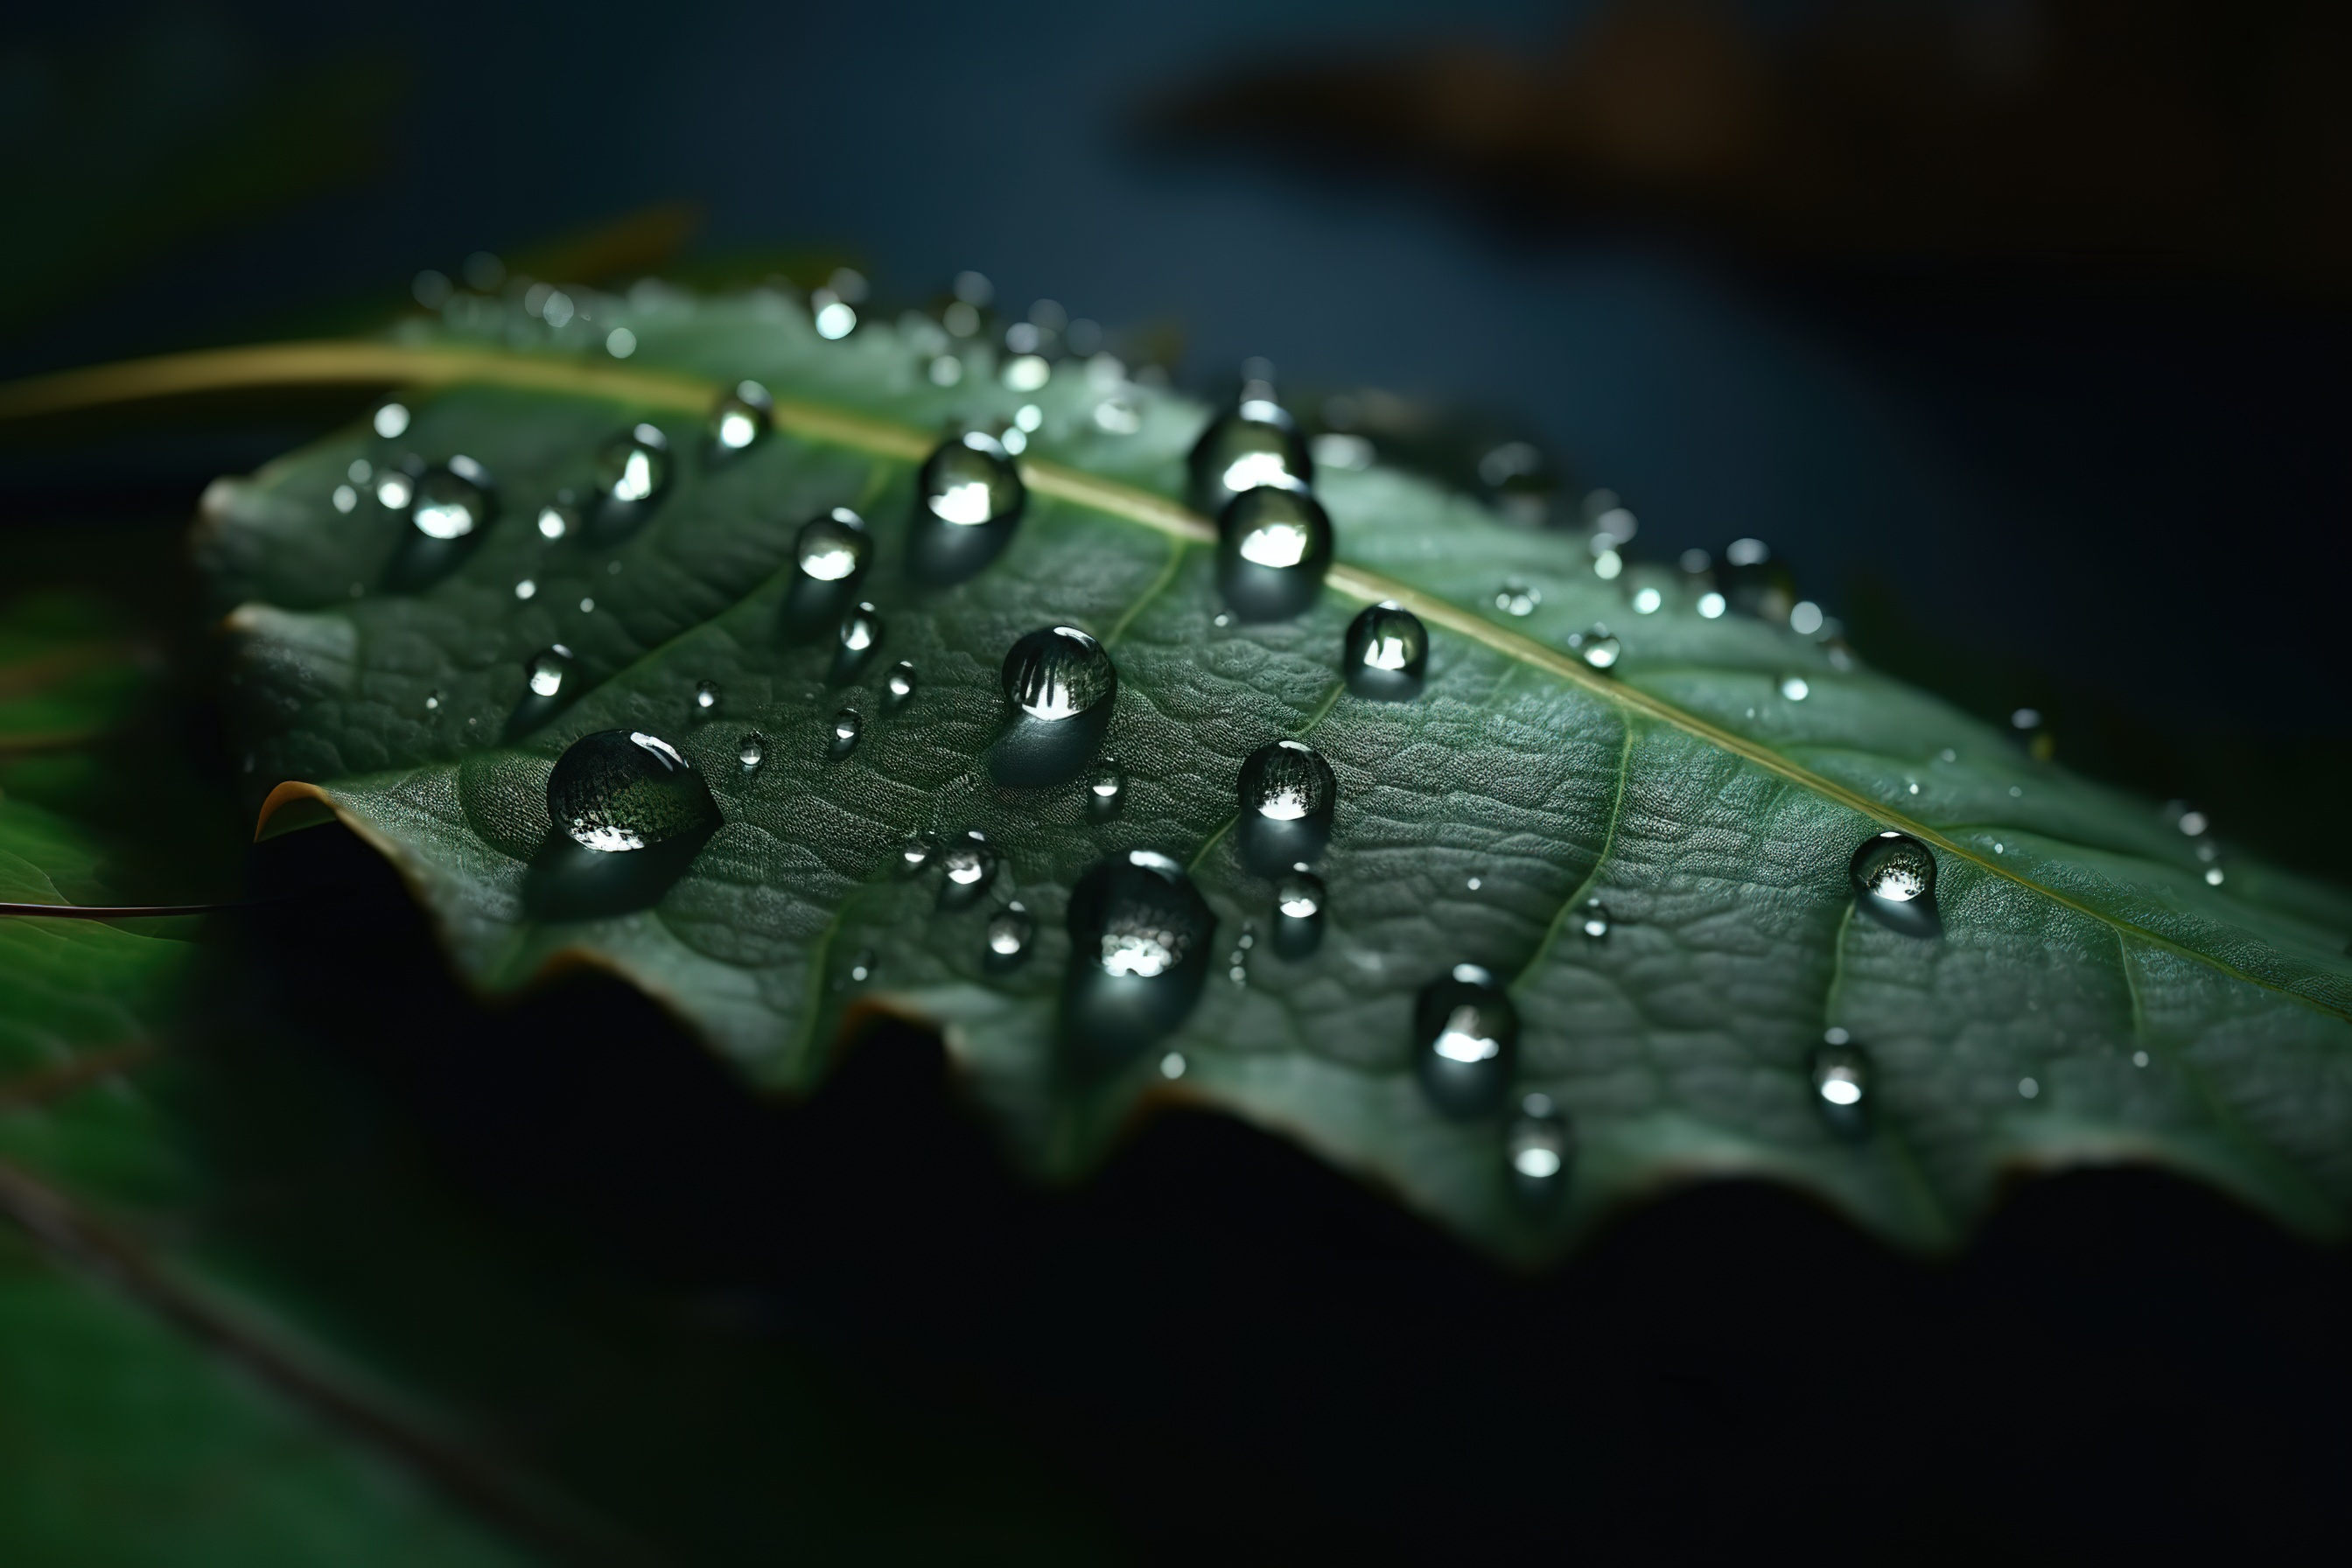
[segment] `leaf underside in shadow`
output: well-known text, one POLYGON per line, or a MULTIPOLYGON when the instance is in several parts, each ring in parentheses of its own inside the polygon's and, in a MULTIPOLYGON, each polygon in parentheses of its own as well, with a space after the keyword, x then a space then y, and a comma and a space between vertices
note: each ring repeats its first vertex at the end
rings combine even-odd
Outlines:
POLYGON ((643 292, 557 332, 493 301, 319 355, 418 383, 398 438, 355 426, 208 495, 198 549, 237 645, 231 700, 252 798, 297 780, 394 858, 438 921, 458 969, 495 994, 582 957, 627 975, 762 1087, 804 1091, 862 1008, 935 1022, 1015 1159, 1051 1176, 1087 1170, 1143 1108, 1174 1099, 1221 1107, 1297 1138, 1499 1257, 1546 1258, 1642 1194, 1697 1176, 1762 1174, 1801 1187, 1900 1246, 1949 1247, 1985 1215, 2003 1171, 2134 1160, 2196 1174, 2307 1234, 2340 1235, 2352 1197, 2352 898, 2185 834, 2153 805, 2088 783, 1835 648, 1751 617, 1699 614, 1700 584, 1639 562, 1603 580, 1580 537, 1514 530, 1468 501, 1382 468, 1321 478, 1343 564, 1295 619, 1239 620, 1219 595, 1212 526, 1181 508, 1184 456, 1209 411, 1066 362, 1042 389, 1006 391, 992 353, 912 321, 823 342, 795 300, 757 291, 706 300, 643 292), (614 729, 663 736, 709 781, 723 823, 646 907, 558 919, 530 895, 552 764, 579 736, 614 729), (1181 1026, 1124 1060, 1080 1072, 1063 1040, 1069 893, 1089 866, 1141 848, 1184 863, 1216 918, 1210 980, 1181 1026), (1016 637, 1063 624, 1103 639, 1120 679, 1102 752, 1126 769, 1124 809, 1091 818, 1082 782, 1006 788, 983 759, 1006 718, 999 666, 1016 637), (1034 404, 1027 510, 1003 555, 954 587, 924 587, 907 570, 917 464, 958 423, 1003 422, 1034 404), (1275 951, 1271 884, 1233 832, 1243 758, 1280 737, 1309 742, 1337 775, 1323 940, 1304 958, 1275 951), (1414 1074, 1416 996, 1460 963, 1504 980, 1522 1021, 1513 1082, 1492 1114, 1443 1115, 1414 1074), (856 587, 885 626, 877 654, 845 676, 829 636, 798 641, 787 623, 799 529, 836 505, 870 521, 877 560, 856 587), (428 583, 401 574, 412 529, 353 476, 464 454, 494 475, 499 513, 460 561, 428 583), (532 520, 563 492, 591 498, 597 451, 640 419, 667 432, 677 478, 646 522, 623 538, 543 537, 532 520), (1427 683, 1411 701, 1368 700, 1339 679, 1344 629, 1367 602, 1394 597, 1430 624, 1427 683), (1893 826, 1933 847, 1940 934, 1908 934, 1857 910, 1847 867, 1864 838, 1893 826), (986 897, 955 908, 931 870, 898 875, 907 837, 980 831, 1000 859, 986 897), (1548 1096, 1573 1128, 1566 1175, 1530 1188, 1507 1156, 1528 1096, 1548 1096), (744 376, 777 392, 780 428, 744 453, 715 454, 704 411, 744 376), (1813 1053, 1839 1029, 1870 1058, 1865 1115, 1824 1114, 1813 1053), (560 643, 575 658, 578 695, 509 738, 531 656, 560 643), (988 921, 1017 900, 1037 932, 1017 966, 990 963, 988 921), (1573 651, 1600 625, 1623 647, 1605 675, 1573 651), (915 698, 894 706, 882 682, 901 660, 916 669, 915 698), (829 744, 845 709, 862 724, 845 758, 829 744), (620 367, 602 347, 617 325, 639 345, 620 367))

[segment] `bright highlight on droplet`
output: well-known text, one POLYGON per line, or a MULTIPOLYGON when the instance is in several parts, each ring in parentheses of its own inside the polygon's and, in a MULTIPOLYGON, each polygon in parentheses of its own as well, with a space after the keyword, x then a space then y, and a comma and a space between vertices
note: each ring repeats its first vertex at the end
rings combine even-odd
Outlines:
POLYGON ((1720 618, 1726 612, 1727 606, 1725 597, 1718 592, 1709 591, 1699 597, 1695 606, 1701 617, 1710 619, 1720 618))
POLYGON ((535 581, 527 578, 520 581, 514 586, 514 595, 520 601, 526 601, 533 597, 538 590, 535 581))
POLYGON ((1824 614, 1817 605, 1810 601, 1800 601, 1790 609, 1790 623, 1791 630, 1801 636, 1811 636, 1819 632, 1824 623, 1824 614))
POLYGON ((1182 1077, 1187 1068, 1187 1062, 1181 1053, 1172 1051, 1164 1055, 1160 1063, 1160 1069, 1163 1078, 1172 1080, 1182 1077))
POLYGON ((1789 700, 1803 700, 1810 695, 1809 683, 1800 677, 1791 676, 1783 680, 1780 689, 1782 696, 1789 700))
POLYGON ((1656 613, 1663 605, 1663 595, 1655 587, 1644 587, 1636 591, 1632 596, 1632 607, 1639 614, 1647 615, 1656 613))
POLYGON ((847 336, 856 328, 857 318, 855 310, 845 302, 836 300, 821 305, 814 313, 813 322, 819 336, 829 341, 837 341, 847 336))
POLYGON ((637 348, 637 336, 626 326, 614 328, 606 336, 605 344, 608 353, 616 359, 625 359, 631 356, 637 348))
POLYGON ((394 439, 404 434, 411 422, 410 412, 405 405, 396 402, 389 402, 378 407, 373 415, 373 423, 376 435, 386 439, 394 439))

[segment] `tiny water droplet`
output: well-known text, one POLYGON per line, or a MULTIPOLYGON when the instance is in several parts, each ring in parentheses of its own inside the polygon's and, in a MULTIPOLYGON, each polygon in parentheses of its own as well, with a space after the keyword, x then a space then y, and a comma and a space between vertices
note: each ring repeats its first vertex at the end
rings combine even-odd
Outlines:
POLYGON ((340 483, 332 491, 331 497, 331 504, 338 512, 347 514, 355 510, 358 502, 358 493, 352 485, 340 483))
POLYGON ((2221 868, 2215 866, 2208 868, 2204 873, 2204 880, 2210 886, 2219 887, 2225 881, 2225 875, 2221 868))
POLYGON ((537 531, 548 541, 561 540, 578 528, 577 510, 567 505, 551 503, 540 508, 536 521, 537 531))
POLYGON ((396 439, 406 432, 411 422, 410 410, 404 405, 394 400, 379 405, 373 412, 372 422, 375 434, 385 439, 396 439))
POLYGON ((885 624, 872 603, 861 602, 844 616, 838 626, 833 678, 836 683, 851 679, 866 662, 883 638, 885 624))
POLYGON ((1780 690, 1784 699, 1793 701, 1803 700, 1810 695, 1810 685, 1802 677, 1790 676, 1780 682, 1780 690))
POLYGON ((1553 1201, 1565 1185, 1565 1177, 1574 1155, 1573 1133, 1568 1118, 1549 1095, 1538 1092, 1525 1095, 1506 1132, 1504 1147, 1517 1194, 1531 1206, 1553 1201))
POLYGON ((879 968, 879 957, 873 948, 864 948, 854 957, 848 971, 848 978, 854 983, 863 984, 872 977, 879 968))
POLYGON ((872 539, 859 515, 846 507, 836 507, 804 524, 797 538, 795 549, 798 569, 804 577, 818 582, 842 582, 853 577, 863 569, 872 551, 872 539))
POLYGON ((1028 956, 1034 931, 1034 921, 1021 904, 1013 903, 995 914, 988 922, 985 937, 989 967, 999 972, 1016 966, 1028 956))
POLYGON ((1599 941, 1607 938, 1612 928, 1612 916, 1604 904, 1597 897, 1588 899, 1579 912, 1578 917, 1582 932, 1590 940, 1599 941))
POLYGON ((747 379, 719 399, 711 416, 712 437, 716 446, 725 452, 740 452, 751 447, 772 426, 773 402, 765 386, 747 379))
POLYGON ((1722 617, 1727 613, 1727 602, 1720 593, 1710 590, 1700 594, 1695 604, 1695 608, 1703 618, 1715 619, 1722 617))
POLYGON ((2144 1068, 2148 1066, 2150 1058, 2148 1054, 2144 1048, 2133 1051, 2131 1059, 2136 1068, 2144 1068))
POLYGON ((389 511, 402 511, 409 507, 415 494, 416 477, 401 469, 393 469, 386 472, 376 481, 375 493, 379 506, 389 511))
POLYGON ((2178 820, 2177 826, 2183 835, 2193 837, 2204 835, 2210 828, 2210 820, 2204 812, 2190 809, 2183 812, 2178 820))
POLYGON ((599 455, 596 470, 598 491, 606 502, 624 508, 638 509, 650 506, 664 492, 671 479, 672 462, 667 437, 652 423, 641 423, 610 441, 599 455))
POLYGON ((912 699, 917 689, 918 679, 916 667, 910 662, 901 661, 891 668, 885 680, 885 689, 888 700, 893 707, 904 705, 912 699))
POLYGON ((907 875, 918 874, 927 868, 940 849, 935 836, 918 830, 909 834, 900 846, 900 870, 907 875))
POLYGON ((827 747, 828 756, 836 761, 845 759, 856 747, 862 730, 862 719, 854 709, 844 708, 835 714, 831 721, 827 747))
POLYGON ((1402 700, 1417 694, 1425 674, 1429 647, 1428 634, 1418 616, 1391 600, 1367 606, 1349 625, 1343 647, 1342 670, 1350 689, 1360 696, 1376 700, 1402 700))
POLYGON ((1003 661, 1001 679, 1005 697, 1021 711, 1036 720, 1057 723, 1084 714, 1113 697, 1118 687, 1117 671, 1108 652, 1091 635, 1072 626, 1055 626, 1034 631, 1016 641, 1003 661))
POLYGON ((1524 617, 1532 614, 1542 603, 1543 595, 1540 588, 1516 577, 1507 580, 1494 596, 1496 607, 1516 617, 1524 617))
POLYGON ((1216 419, 1199 438, 1190 457, 1190 501, 1196 511, 1217 518, 1237 494, 1264 486, 1306 491, 1313 485, 1313 465, 1307 445, 1291 416, 1268 397, 1247 397, 1233 411, 1216 419))
POLYGON ((1230 613, 1220 611, 1213 618, 1213 625, 1220 629, 1232 626, 1233 618, 1230 613))
POLYGON ((1272 937, 1276 954, 1293 962, 1313 953, 1322 940, 1328 889, 1321 879, 1306 870, 1295 868, 1277 880, 1275 889, 1275 919, 1272 937))
POLYGON ((1597 628, 1585 635, 1577 650, 1586 664, 1596 669, 1607 669, 1615 666, 1622 656, 1622 644, 1619 638, 1597 628))
POLYGON ((533 656, 528 666, 528 682, 530 692, 539 698, 553 698, 561 695, 569 679, 574 662, 568 649, 560 644, 533 656))
POLYGON ((443 704, 443 695, 438 689, 429 693, 425 700, 424 706, 428 712, 437 712, 443 704))
POLYGON ((697 682, 693 696, 694 713, 697 718, 705 717, 711 713, 719 704, 720 694, 719 689, 715 682, 709 680, 697 682))
POLYGON ((1115 759, 1104 758, 1090 773, 1087 781, 1085 804, 1087 819, 1096 822, 1107 821, 1118 815, 1124 805, 1127 783, 1125 770, 1115 759))
POLYGON ((940 900, 942 908, 955 909, 965 908, 978 901, 994 877, 997 863, 994 852, 981 835, 972 832, 947 846, 940 858, 945 873, 940 900))
POLYGON ((534 580, 527 578, 519 581, 515 585, 513 592, 518 601, 527 601, 534 597, 537 592, 537 585, 534 580))
POLYGON ((1631 596, 1631 605, 1637 614, 1646 615, 1654 614, 1662 607, 1664 601, 1663 595, 1656 587, 1645 586, 1635 591, 1631 596))
POLYGON ((718 826, 719 811, 699 774, 668 742, 645 732, 614 730, 584 735, 566 749, 548 778, 548 805, 551 817, 578 845, 604 853, 631 851, 718 826))
POLYGON ((1814 1051, 1810 1061, 1810 1076, 1821 1112, 1832 1130, 1846 1137, 1857 1136, 1867 1130, 1872 1066, 1867 1051, 1852 1042, 1847 1030, 1833 1027, 1825 1032, 1824 1044, 1814 1051))
POLYGON ((1475 892, 1480 890, 1483 886, 1483 879, 1475 875, 1466 879, 1465 887, 1467 890, 1475 892))
POLYGON ((1940 929, 1935 899, 1937 864, 1933 853, 1916 838, 1888 829, 1867 838, 1855 851, 1850 863, 1850 876, 1860 907, 1888 927, 1911 935, 1931 935, 1940 929))
POLYGON ((472 534, 491 521, 496 507, 489 473, 472 459, 460 455, 427 470, 415 486, 410 520, 420 533, 437 541, 455 541, 472 534))
POLYGON ((595 608, 595 602, 593 596, 584 596, 578 602, 578 608, 581 614, 593 614, 595 608))
POLYGON ((2018 1085, 2018 1092, 2023 1099, 2032 1100, 2037 1098, 2042 1089, 2037 1079, 2029 1076, 2020 1079, 2018 1085))
POLYGON ((739 742, 737 752, 740 763, 746 773, 756 771, 763 763, 765 752, 765 741, 763 735, 755 730, 745 733, 739 742))
POLYGON ((1186 1059, 1181 1053, 1171 1051, 1163 1055, 1160 1063, 1160 1071, 1163 1078, 1171 1080, 1181 1078, 1187 1069, 1186 1059))
POLYGON ((1465 963, 1423 988, 1417 1001, 1415 1019, 1419 1040, 1415 1068, 1425 1093, 1442 1114, 1465 1120, 1490 1114, 1501 1105, 1515 1070, 1517 1021, 1515 1005, 1491 973, 1481 967, 1465 963))

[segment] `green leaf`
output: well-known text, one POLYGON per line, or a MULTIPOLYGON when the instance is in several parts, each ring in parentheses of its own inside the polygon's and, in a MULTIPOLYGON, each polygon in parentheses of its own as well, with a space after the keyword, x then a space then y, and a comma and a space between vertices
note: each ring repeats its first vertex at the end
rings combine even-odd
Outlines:
POLYGON ((415 421, 397 440, 355 427, 209 496, 198 547, 238 645, 235 704, 255 793, 320 798, 394 859, 439 921, 459 970, 492 994, 584 961, 627 975, 762 1086, 804 1090, 860 1013, 878 1007, 935 1022, 1017 1159, 1056 1176, 1097 1163, 1138 1113, 1174 1100, 1219 1106, 1297 1138, 1501 1256, 1550 1256, 1644 1193, 1701 1176, 1763 1174, 1798 1185, 1901 1245, 1948 1247, 1984 1215, 2005 1172, 2130 1159, 2196 1174, 2309 1234, 2341 1235, 2352 1195, 2352 898, 2181 831, 2157 808, 2031 758, 2013 740, 1785 626, 1700 613, 1696 586, 1649 564, 1603 579, 1580 538, 1512 529, 1472 502, 1383 468, 1321 477, 1341 556, 1315 606, 1286 622, 1234 621, 1218 595, 1211 524, 1181 506, 1184 456, 1210 411, 1070 362, 1037 392, 1006 391, 992 355, 918 320, 821 341, 796 303, 767 291, 701 300, 648 288, 552 331, 489 300, 396 342, 269 351, 302 377, 412 380, 415 421), (1214 974, 1180 1028, 1107 1069, 1085 1070, 1065 1040, 1066 906, 1088 866, 1140 847, 1185 863, 1216 918, 1214 974), (535 893, 550 770, 573 740, 616 728, 667 737, 708 780, 724 820, 683 874, 639 909, 572 919, 535 893), (1415 1077, 1415 997, 1464 962, 1507 980, 1522 1024, 1511 1097, 1548 1095, 1572 1121, 1573 1164, 1556 1198, 1529 1201, 1507 1162, 1507 1115, 1442 1115, 1415 1077), (983 758, 1006 715, 998 667, 1016 637, 1053 624, 1090 629, 1116 659, 1120 688, 1104 746, 1129 776, 1124 812, 1090 821, 1080 784, 1005 788, 983 758), (1005 421, 1034 404, 1026 512, 1006 552, 969 582, 927 590, 905 570, 916 463, 955 421, 1005 421), (1338 775, 1325 940, 1301 961, 1270 952, 1271 888, 1235 843, 1236 773, 1254 748, 1286 736, 1308 740, 1338 775), (332 499, 355 468, 467 454, 494 474, 501 515, 454 571, 410 592, 389 589, 409 524, 362 497, 347 515, 332 499), (887 624, 880 655, 847 681, 830 679, 831 648, 783 635, 797 530, 835 505, 870 520, 879 555, 859 589, 887 624), (530 520, 564 490, 588 495, 599 448, 639 419, 667 430, 679 472, 649 523, 617 542, 544 539, 530 520), (1433 635, 1427 686, 1410 702, 1355 697, 1337 674, 1349 618, 1383 598, 1417 611, 1433 635), (1866 837, 1892 827, 1933 847, 1941 934, 1908 935, 1856 910, 1848 862, 1866 837), (946 908, 936 878, 895 875, 908 834, 984 832, 1002 866, 988 900, 946 908), (713 458, 701 418, 721 389, 748 375, 777 390, 780 430, 740 456, 713 458), (1875 1069, 1860 1131, 1825 1116, 1809 1066, 1829 1029, 1865 1047, 1875 1069), (585 689, 559 713, 507 740, 530 656, 558 642, 575 654, 585 689), (1009 973, 986 962, 986 922, 1010 899, 1035 918, 1034 951, 1009 973), (1623 654, 1604 674, 1574 651, 1603 622, 1623 654), (919 670, 919 694, 894 710, 879 682, 898 659, 919 670), (845 706, 864 722, 845 761, 826 744, 845 706), (736 751, 756 730, 767 760, 747 773, 736 751), (625 367, 604 352, 615 328, 634 335, 625 367))

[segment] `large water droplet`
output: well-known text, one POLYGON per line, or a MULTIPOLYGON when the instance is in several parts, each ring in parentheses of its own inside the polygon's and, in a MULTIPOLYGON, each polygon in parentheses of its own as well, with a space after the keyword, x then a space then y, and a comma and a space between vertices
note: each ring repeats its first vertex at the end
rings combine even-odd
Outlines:
POLYGON ((933 450, 918 475, 918 523, 909 535, 909 567, 919 581, 941 586, 966 579, 989 563, 1009 542, 1025 503, 1025 490, 1011 456, 997 439, 979 431, 944 442, 933 450))
POLYGON ((1116 667, 1098 641, 1077 627, 1055 626, 1034 631, 1016 641, 1006 656, 1001 673, 1002 689, 1015 710, 988 752, 991 774, 1001 785, 1031 788, 1061 784, 1077 775, 1093 758, 1109 722, 1118 686, 1116 667))
POLYGON ((1118 816, 1123 807, 1127 785, 1126 771, 1116 760, 1105 758, 1091 771, 1087 781, 1085 805, 1087 820, 1098 823, 1108 821, 1118 816))
POLYGON ((1505 1134, 1505 1151, 1517 1195, 1531 1206, 1549 1205, 1562 1192, 1574 1154, 1573 1132, 1567 1115, 1549 1095, 1538 1092, 1526 1094, 1505 1134))
POLYGON ((461 454, 426 471, 416 486, 410 519, 416 531, 436 541, 456 541, 475 533, 491 521, 495 505, 491 478, 480 464, 461 454))
POLYGON ((755 381, 744 380, 719 399, 711 416, 712 442, 719 452, 731 454, 748 449, 769 431, 773 422, 773 400, 766 388, 755 381))
POLYGON ((891 668, 884 682, 887 701, 894 708, 902 707, 912 700, 918 689, 918 671, 911 662, 901 661, 891 668))
POLYGON ((1824 1044, 1813 1052, 1809 1070, 1818 1106, 1826 1122, 1842 1136, 1859 1137, 1867 1131, 1872 1065, 1866 1050, 1853 1043, 1848 1030, 1833 1026, 1825 1032, 1824 1044))
POLYGON ((840 761, 848 757, 856 749, 862 732, 862 718, 854 709, 845 708, 836 712, 830 723, 827 742, 827 754, 832 760, 840 761))
POLYGON ((1065 1026, 1084 1066, 1106 1067, 1130 1059, 1183 1021, 1198 996, 1208 968, 1214 917, 1179 862, 1155 851, 1137 850, 1099 862, 1083 876, 1073 891, 1066 919, 1074 952, 1066 984, 1065 1026))
POLYGON ((1489 1114, 1501 1106, 1516 1068, 1517 1014, 1511 1000, 1488 970, 1465 963, 1423 988, 1414 1016, 1419 1042, 1415 1068, 1426 1094, 1441 1113, 1465 1120, 1489 1114))
POLYGON ((1284 959, 1297 960, 1313 953, 1322 940, 1328 892, 1322 879, 1302 869, 1292 869, 1276 883, 1272 941, 1276 952, 1284 959))
POLYGON ((1357 695, 1374 700, 1404 700, 1418 694, 1426 670, 1429 643, 1425 627, 1418 616, 1390 600, 1369 606, 1357 616, 1348 629, 1342 658, 1343 673, 1349 686, 1357 695))
POLYGON ((1291 416, 1270 399, 1253 396, 1212 424, 1196 443, 1190 458, 1192 507, 1205 515, 1219 518, 1235 495, 1266 486, 1303 490, 1312 488, 1313 467, 1307 445, 1291 416))
POLYGON ((1333 556, 1332 531, 1325 509, 1304 490, 1264 485, 1238 493, 1220 515, 1219 586, 1227 602, 1246 620, 1293 618, 1313 604, 1333 556))
POLYGON ((1026 715, 1042 721, 1062 721, 1082 715, 1113 696, 1117 687, 1117 671, 1107 651, 1095 637, 1075 627, 1055 626, 1034 631, 1015 641, 1003 664, 1002 683, 1007 699, 1026 715))
POLYGON ((1863 841, 1850 862, 1850 874, 1859 908, 1886 926, 1906 935, 1932 936, 1941 931, 1935 896, 1937 863, 1933 853, 1919 839, 1888 829, 1863 841))
POLYGON ((985 893, 994 877, 998 864, 994 850, 976 830, 945 847, 939 856, 944 873, 940 902, 942 909, 963 909, 978 901, 985 893))
POLYGON ((559 643, 533 656, 525 665, 526 689, 511 713, 506 729, 509 739, 539 728, 569 703, 577 692, 576 661, 570 648, 559 643))
POLYGON ((986 965, 993 973, 1005 973, 1020 965, 1029 955, 1034 932, 1034 921, 1023 905, 1014 902, 990 918, 985 934, 986 965))
POLYGON ((801 575, 813 581, 829 584, 851 580, 865 568, 872 549, 871 536, 859 515, 846 507, 835 507, 804 523, 796 540, 795 557, 801 575))
POLYGON ((633 851, 715 828, 720 817, 702 777, 668 742, 644 732, 615 730, 592 733, 573 742, 557 762, 547 784, 549 812, 557 826, 583 847, 604 853, 633 851))
POLYGON ((599 455, 595 470, 599 500, 594 531, 607 541, 632 531, 649 516, 668 488, 672 473, 672 459, 667 438, 656 426, 641 422, 608 443, 599 455))
POLYGON ((1285 739, 1260 747, 1244 761, 1236 784, 1241 810, 1240 837, 1244 859, 1256 874, 1272 877, 1300 863, 1314 861, 1328 841, 1338 793, 1336 780, 1327 761, 1304 742, 1285 739))

